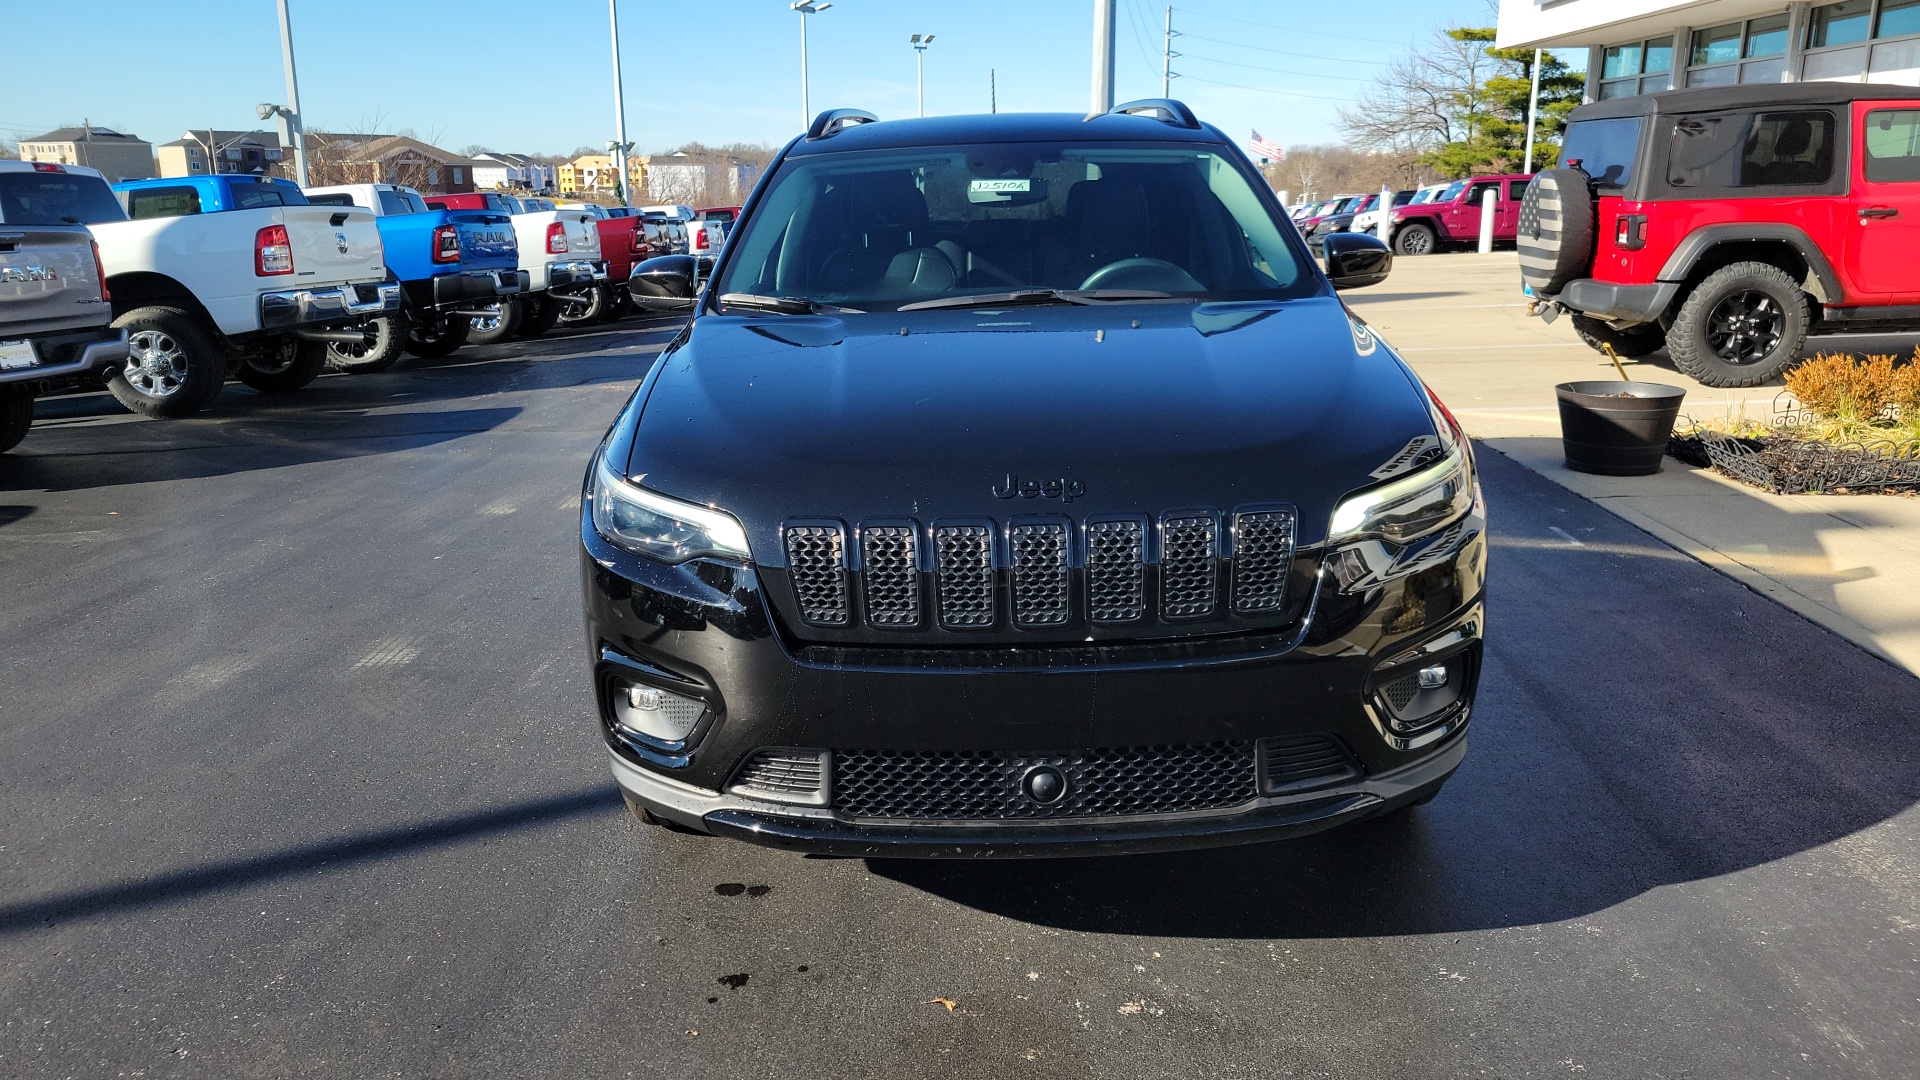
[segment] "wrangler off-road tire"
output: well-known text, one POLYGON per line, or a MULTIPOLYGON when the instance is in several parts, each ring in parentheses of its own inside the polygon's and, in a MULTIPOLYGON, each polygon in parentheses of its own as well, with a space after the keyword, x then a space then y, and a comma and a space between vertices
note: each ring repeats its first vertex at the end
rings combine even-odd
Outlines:
POLYGON ((1431 226, 1420 223, 1409 223, 1400 226, 1394 233, 1393 247, 1396 254, 1407 256, 1417 256, 1433 254, 1439 249, 1437 234, 1431 226))
POLYGON ((1527 187, 1518 218, 1516 244, 1523 282, 1537 295, 1555 296, 1572 280, 1591 276, 1590 265, 1595 247, 1596 215, 1586 174, 1573 168, 1551 169, 1537 174, 1527 187))
POLYGON ((33 420, 35 395, 27 387, 16 385, 0 385, 0 454, 15 448, 26 436, 33 420))
POLYGON ((1602 321, 1580 313, 1573 313, 1570 318, 1575 332, 1582 341, 1597 352, 1605 352, 1603 345, 1611 345, 1615 353, 1622 358, 1637 359, 1652 355, 1666 345, 1665 333, 1657 323, 1649 323, 1622 329, 1613 328, 1602 321))
POLYGON ((109 391, 128 409, 153 418, 181 418, 203 410, 216 398, 228 375, 228 359, 199 318, 177 307, 150 306, 133 309, 114 320, 113 326, 129 332, 130 359, 113 371, 108 381, 109 391))
POLYGON ((1686 295, 1665 337, 1673 366, 1707 386, 1719 388, 1754 387, 1777 377, 1798 360, 1810 327, 1810 300, 1794 276, 1766 262, 1741 262, 1728 265, 1708 275, 1686 295))

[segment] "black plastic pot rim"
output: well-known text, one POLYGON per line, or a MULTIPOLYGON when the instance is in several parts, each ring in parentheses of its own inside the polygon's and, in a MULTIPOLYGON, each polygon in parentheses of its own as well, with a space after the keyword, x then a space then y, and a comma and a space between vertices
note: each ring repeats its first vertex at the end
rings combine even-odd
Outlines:
POLYGON ((1686 395, 1685 388, 1659 383, 1636 381, 1602 380, 1562 383, 1555 387, 1556 393, 1563 399, 1578 401, 1582 405, 1604 409, 1615 403, 1630 399, 1637 402, 1677 402, 1686 395))

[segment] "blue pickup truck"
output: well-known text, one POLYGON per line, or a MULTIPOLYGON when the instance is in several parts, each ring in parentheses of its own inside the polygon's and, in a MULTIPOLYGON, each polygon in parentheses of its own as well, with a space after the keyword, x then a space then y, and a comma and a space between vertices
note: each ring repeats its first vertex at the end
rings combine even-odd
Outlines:
POLYGON ((496 314, 500 300, 527 291, 530 275, 520 269, 514 226, 508 213, 486 210, 432 210, 413 188, 388 184, 358 184, 307 188, 304 195, 311 203, 364 208, 375 214, 390 274, 403 287, 404 299, 400 314, 381 321, 363 344, 341 343, 329 346, 329 363, 334 369, 353 372, 379 371, 393 364, 402 349, 425 358, 446 356, 466 342, 473 318, 496 314))

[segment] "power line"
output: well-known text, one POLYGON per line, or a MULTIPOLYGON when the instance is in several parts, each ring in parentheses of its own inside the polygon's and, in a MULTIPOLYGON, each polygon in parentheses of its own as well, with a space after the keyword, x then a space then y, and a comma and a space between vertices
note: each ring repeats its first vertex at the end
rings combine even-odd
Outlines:
POLYGON ((1353 104, 1355 99, 1343 97, 1331 97, 1293 92, 1226 82, 1184 73, 1181 78, 1220 86, 1287 97, 1334 102, 1342 104, 1353 104))
POLYGON ((1370 78, 1351 76, 1338 76, 1257 65, 1248 64, 1190 53, 1181 53, 1183 59, 1199 60, 1231 66, 1318 79, 1370 83, 1374 81, 1370 78))
POLYGON ((1298 34, 1365 42, 1378 45, 1378 38, 1330 33, 1218 15, 1184 6, 1177 9, 1181 14, 1198 16, 1211 19, 1284 31, 1291 34, 1298 34))
POLYGON ((1366 66, 1381 67, 1389 66, 1388 62, 1357 60, 1313 54, 1309 54, 1248 44, 1227 39, 1221 39, 1195 33, 1189 31, 1182 35, 1192 38, 1251 50, 1295 57, 1366 66))

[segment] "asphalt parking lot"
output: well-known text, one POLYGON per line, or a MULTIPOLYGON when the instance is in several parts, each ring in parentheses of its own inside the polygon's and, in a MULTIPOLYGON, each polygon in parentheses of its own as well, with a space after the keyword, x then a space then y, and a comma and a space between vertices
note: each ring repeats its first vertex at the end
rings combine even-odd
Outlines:
POLYGON ((1546 1077, 1913 1077, 1920 1067, 1920 682, 1488 449, 1481 455, 1494 532, 1487 668, 1466 765, 1435 803, 1407 815, 1293 843, 1136 859, 970 864, 813 859, 644 828, 621 808, 593 725, 574 556, 578 481, 597 439, 674 327, 633 321, 315 385, 274 400, 233 385, 201 419, 138 422, 101 395, 47 401, 24 446, 0 464, 0 972, 0 1075, 11 1077, 1546 1077))

